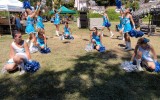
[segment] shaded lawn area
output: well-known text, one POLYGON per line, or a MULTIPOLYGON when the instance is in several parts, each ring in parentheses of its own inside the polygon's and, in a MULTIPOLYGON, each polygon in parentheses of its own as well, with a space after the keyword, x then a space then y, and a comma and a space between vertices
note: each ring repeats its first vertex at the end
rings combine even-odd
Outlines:
MULTIPOLYGON (((75 40, 70 41, 66 40, 62 41, 57 37, 56 37, 54 32, 55 28, 51 23, 45 23, 45 27, 47 36, 49 37, 48 41, 48 45, 51 49, 51 53, 46 55, 38 53, 32 54, 32 58, 40 62, 42 68, 37 72, 33 74, 26 74, 19 76, 19 72, 11 74, 0 74, 0 88, 1 90, 0 95, 0 99, 42 99, 65 100, 108 100, 113 99, 124 100, 128 99, 132 100, 143 99, 147 100, 150 99, 160 99, 160 89, 159 85, 160 81, 160 74, 147 72, 127 73, 125 72, 119 67, 122 62, 129 59, 133 52, 133 51, 128 52, 124 52, 123 49, 119 48, 117 44, 123 44, 124 42, 115 38, 119 34, 114 31, 114 25, 117 23, 113 23, 111 27, 115 34, 113 40, 108 37, 103 37, 103 44, 109 49, 104 53, 99 53, 95 51, 91 52, 86 52, 84 49, 89 39, 89 29, 77 29, 76 24, 72 22, 71 27, 75 40)), ((4 35, 0 40, 0 49, 1 47, 0 56, 1 54, 0 63, 0 69, 2 66, 7 60, 9 55, 9 46, 12 41, 11 37, 8 35, 4 35)), ((158 60, 160 61, 160 47, 159 45, 160 41, 160 37, 150 36, 151 44, 154 46, 158 56, 158 60)), ((137 39, 132 38, 132 47, 134 47, 136 43, 137 39)), ((105 35, 109 36, 109 32, 105 30, 105 35)), ((24 39, 26 39, 28 35, 23 35, 24 39)), ((62 31, 62 25, 61 28, 62 31)))

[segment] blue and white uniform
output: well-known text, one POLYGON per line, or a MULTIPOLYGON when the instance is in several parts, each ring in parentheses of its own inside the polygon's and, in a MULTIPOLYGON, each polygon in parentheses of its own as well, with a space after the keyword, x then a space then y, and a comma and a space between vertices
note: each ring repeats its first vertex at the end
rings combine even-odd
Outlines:
POLYGON ((57 25, 61 24, 60 23, 60 17, 58 13, 56 13, 55 16, 54 24, 57 25))
POLYGON ((127 33, 131 31, 132 29, 131 23, 130 22, 130 18, 126 18, 125 16, 124 21, 124 28, 123 33, 127 33))
POLYGON ((102 26, 106 27, 106 23, 108 23, 108 18, 107 20, 106 16, 103 16, 103 22, 102 26))
POLYGON ((96 43, 96 45, 102 46, 100 39, 100 36, 96 35, 93 31, 92 36, 92 41, 93 39, 96 43))
POLYGON ((43 29, 44 29, 44 27, 43 20, 41 16, 37 16, 37 21, 36 26, 37 30, 38 28, 43 29))
POLYGON ((150 52, 150 46, 149 46, 145 49, 143 49, 140 45, 138 49, 141 53, 142 51, 142 60, 147 60, 145 61, 153 62, 154 61, 151 56, 149 52, 150 52))
POLYGON ((45 44, 44 39, 40 38, 37 33, 36 37, 37 39, 37 43, 38 43, 40 47, 45 47, 45 44))
POLYGON ((65 25, 64 30, 64 35, 71 35, 71 32, 70 34, 69 27, 68 29, 65 25))
POLYGON ((26 27, 25 32, 28 34, 35 33, 34 24, 34 19, 29 16, 28 15, 26 22, 26 27))
POLYGON ((120 17, 120 24, 118 26, 118 30, 123 30, 124 28, 124 19, 121 15, 120 17))

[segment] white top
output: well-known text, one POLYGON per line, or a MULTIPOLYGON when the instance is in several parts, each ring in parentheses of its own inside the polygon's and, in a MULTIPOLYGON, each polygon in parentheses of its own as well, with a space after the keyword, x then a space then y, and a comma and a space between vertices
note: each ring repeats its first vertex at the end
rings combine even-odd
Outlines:
POLYGON ((17 53, 25 53, 24 43, 23 41, 22 47, 18 47, 15 43, 16 42, 12 42, 12 44, 11 44, 16 54, 17 53))

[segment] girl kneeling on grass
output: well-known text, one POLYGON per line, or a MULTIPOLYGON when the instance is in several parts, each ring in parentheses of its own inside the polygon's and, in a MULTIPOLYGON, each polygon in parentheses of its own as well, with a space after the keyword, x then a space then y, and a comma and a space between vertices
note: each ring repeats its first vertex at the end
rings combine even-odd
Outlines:
POLYGON ((46 48, 47 44, 47 40, 45 34, 43 33, 43 29, 41 32, 41 28, 38 33, 36 35, 37 42, 38 48, 39 46, 41 50, 42 49, 46 48))
POLYGON ((91 32, 90 37, 91 43, 95 44, 94 45, 94 48, 99 51, 101 46, 102 46, 102 36, 100 32, 99 33, 97 27, 94 27, 93 30, 93 32, 91 32))
POLYGON ((63 35, 65 39, 74 39, 71 35, 71 30, 68 25, 68 22, 65 22, 64 30, 63 35))
POLYGON ((8 71, 13 71, 19 67, 19 64, 22 68, 24 65, 23 66, 24 62, 25 62, 31 59, 31 58, 28 45, 22 38, 22 36, 20 32, 19 31, 15 31, 13 34, 14 41, 11 43, 10 48, 10 58, 7 63, 4 67, 3 70, 8 71))
POLYGON ((141 61, 142 63, 142 64, 146 65, 146 68, 153 71, 159 69, 160 66, 156 66, 156 64, 155 64, 157 61, 157 56, 155 51, 153 47, 153 45, 152 47, 150 43, 149 45, 149 39, 145 38, 140 38, 138 41, 134 51, 134 53, 131 60, 132 62, 134 58, 135 58, 137 66, 137 67, 140 71, 144 71, 143 70, 141 66, 141 61), (153 55, 153 58, 151 57, 150 52, 150 50, 153 55))

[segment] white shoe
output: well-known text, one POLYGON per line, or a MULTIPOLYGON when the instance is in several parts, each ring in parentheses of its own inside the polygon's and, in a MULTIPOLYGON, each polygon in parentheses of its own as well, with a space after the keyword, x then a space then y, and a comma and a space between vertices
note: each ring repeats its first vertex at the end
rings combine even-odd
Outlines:
POLYGON ((125 51, 129 51, 133 49, 132 48, 129 48, 125 49, 125 51))
POLYGON ((138 71, 144 71, 142 67, 139 67, 137 66, 138 71))
POLYGON ((25 70, 21 70, 19 74, 19 75, 23 75, 25 72, 25 70))
POLYGON ((111 34, 110 38, 111 36, 111 39, 114 35, 115 34, 111 34))

